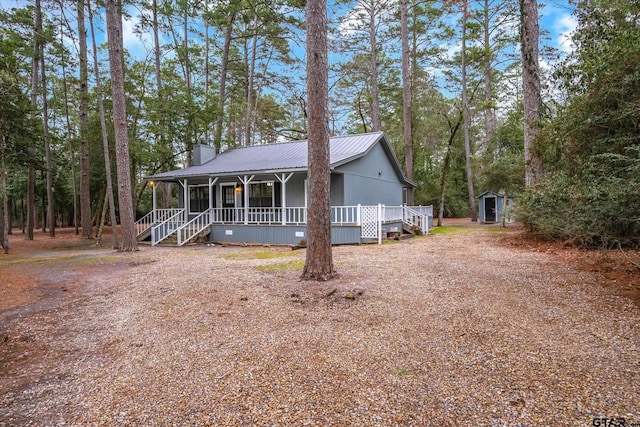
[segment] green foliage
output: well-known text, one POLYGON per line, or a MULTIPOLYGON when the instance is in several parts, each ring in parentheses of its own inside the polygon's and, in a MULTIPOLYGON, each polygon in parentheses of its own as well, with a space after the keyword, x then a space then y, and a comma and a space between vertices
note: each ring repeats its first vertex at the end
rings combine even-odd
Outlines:
POLYGON ((19 47, 12 38, 6 38, 0 32, 0 142, 3 146, 5 158, 9 165, 22 165, 30 162, 37 163, 35 159, 27 155, 27 148, 36 142, 41 136, 41 127, 39 122, 33 118, 33 112, 29 98, 23 91, 24 81, 20 71, 21 64, 18 53, 19 47))
POLYGON ((498 127, 489 144, 479 157, 480 170, 478 172, 478 185, 480 189, 496 191, 502 190, 511 195, 520 193, 524 188, 524 157, 523 114, 522 107, 511 112, 507 117, 498 127))
MULTIPOLYGON (((640 179, 630 180, 604 173, 600 169, 612 166, 605 163, 594 163, 588 172, 579 176, 571 176, 565 171, 559 171, 546 178, 540 187, 527 190, 519 200, 517 215, 528 230, 545 238, 563 240, 579 246, 592 247, 640 246, 640 179)), ((613 163, 635 163, 637 177, 640 177, 640 157, 637 152, 635 158, 617 159, 613 163)))
POLYGON ((519 217, 529 230, 547 237, 568 240, 579 245, 612 247, 617 245, 640 246, 640 134, 639 130, 640 104, 640 28, 637 24, 640 13, 640 5, 636 3, 600 1, 593 0, 591 9, 584 10, 580 17, 581 26, 576 37, 579 49, 573 59, 559 73, 572 96, 567 107, 562 109, 543 136, 542 145, 550 148, 546 153, 549 173, 540 187, 527 191, 519 204, 519 217))

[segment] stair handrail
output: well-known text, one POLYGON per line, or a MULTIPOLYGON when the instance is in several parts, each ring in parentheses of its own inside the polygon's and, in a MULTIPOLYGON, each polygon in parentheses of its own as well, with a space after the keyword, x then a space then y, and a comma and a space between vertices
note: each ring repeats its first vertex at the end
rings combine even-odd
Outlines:
POLYGON ((428 234, 429 221, 429 215, 423 213, 405 205, 403 205, 403 222, 413 227, 417 227, 421 230, 422 234, 428 234), (420 221, 415 221, 416 216, 420 221))
POLYGON ((136 237, 138 238, 144 234, 148 231, 155 225, 163 222, 170 217, 178 213, 183 213, 185 209, 181 208, 167 208, 165 209, 156 209, 151 211, 135 222, 136 237))
POLYGON ((180 210, 163 221, 160 222, 153 226, 151 230, 151 242, 152 246, 156 245, 168 237, 176 231, 180 226, 183 222, 182 218, 186 210, 182 209, 180 210))
POLYGON ((143 234, 151 228, 153 227, 154 223, 154 213, 155 212, 151 211, 135 222, 136 238, 143 234))
POLYGON ((210 208, 201 213, 189 221, 182 225, 176 230, 177 234, 177 242, 178 246, 182 246, 188 242, 196 236, 212 223, 211 215, 214 210, 210 208))

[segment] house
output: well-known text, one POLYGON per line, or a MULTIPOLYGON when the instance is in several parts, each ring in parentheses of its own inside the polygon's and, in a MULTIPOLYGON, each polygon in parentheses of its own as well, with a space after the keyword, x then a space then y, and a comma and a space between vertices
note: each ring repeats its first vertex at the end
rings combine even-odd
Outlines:
MULTIPOLYGON (((297 244, 306 239, 307 197, 307 140, 234 148, 216 155, 213 147, 205 145, 194 146, 193 166, 147 177, 153 188, 153 210, 136 223, 139 238, 149 238, 155 244, 172 235, 176 235, 179 246, 206 233, 210 242, 262 243, 267 244, 297 244), (178 188, 177 208, 158 209, 156 203, 156 187, 159 182, 174 183, 178 188)), ((330 149, 332 232, 332 243, 338 244, 380 241, 387 232, 402 232, 403 227, 427 232, 431 207, 408 207, 403 204, 408 189, 415 187, 414 183, 406 179, 383 132, 330 138, 330 149)))
POLYGON ((490 223, 501 222, 504 216, 505 222, 513 222, 514 218, 513 211, 515 204, 514 198, 506 195, 502 192, 498 193, 490 191, 485 191, 478 195, 477 197, 479 201, 479 218, 481 223, 490 223))

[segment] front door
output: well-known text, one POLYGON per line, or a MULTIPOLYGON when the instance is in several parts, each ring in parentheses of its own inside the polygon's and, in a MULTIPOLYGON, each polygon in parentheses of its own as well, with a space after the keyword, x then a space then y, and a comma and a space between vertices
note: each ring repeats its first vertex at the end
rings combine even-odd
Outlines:
POLYGON ((240 191, 236 191, 237 186, 233 185, 222 185, 221 188, 221 205, 223 209, 222 216, 223 221, 228 222, 234 222, 237 220, 235 211, 237 194, 236 193, 240 194, 240 191))
POLYGON ((496 197, 485 197, 484 200, 484 212, 485 222, 496 222, 496 197))

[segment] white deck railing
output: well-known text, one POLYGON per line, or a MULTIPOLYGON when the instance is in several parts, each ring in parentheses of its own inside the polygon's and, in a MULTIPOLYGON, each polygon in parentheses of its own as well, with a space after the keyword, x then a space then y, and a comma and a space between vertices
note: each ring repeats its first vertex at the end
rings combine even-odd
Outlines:
POLYGON ((177 230, 177 240, 178 246, 181 246, 188 242, 211 225, 212 221, 211 222, 212 209, 208 209, 181 226, 177 230))
POLYGON ((184 208, 169 208, 165 209, 157 209, 153 210, 135 222, 135 226, 136 236, 140 236, 149 230, 155 225, 165 221, 169 218, 179 213, 184 213, 184 208))
POLYGON ((405 206, 403 210, 403 223, 407 224, 420 230, 422 234, 428 234, 429 220, 428 222, 429 214, 424 213, 420 210, 413 209, 413 207, 407 207, 405 206))
POLYGON ((152 245, 155 245, 168 237, 185 224, 185 213, 184 209, 172 209, 176 212, 164 220, 155 224, 151 228, 151 241, 152 245))
MULTIPOLYGON (((211 225, 220 224, 283 225, 305 225, 307 221, 307 207, 245 207, 240 208, 211 208, 187 221, 185 209, 175 208, 154 210, 136 222, 137 235, 141 235, 143 231, 137 230, 151 230, 151 241, 153 246, 176 232, 178 245, 183 245, 211 225)), ((378 214, 374 214, 374 220, 380 224, 398 222, 402 222, 418 229, 424 234, 428 233, 429 219, 432 214, 432 206, 394 206, 376 205, 378 214)), ((373 208, 360 205, 354 206, 331 206, 331 221, 333 225, 345 225, 362 226, 362 213, 364 208, 373 208)))

